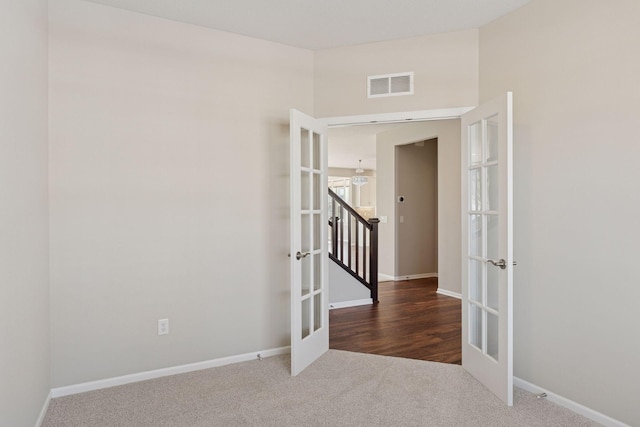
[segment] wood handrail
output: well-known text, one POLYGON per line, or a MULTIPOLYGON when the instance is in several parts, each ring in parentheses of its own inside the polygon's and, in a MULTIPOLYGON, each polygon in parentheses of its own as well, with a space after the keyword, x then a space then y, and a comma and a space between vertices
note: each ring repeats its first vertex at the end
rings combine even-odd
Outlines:
POLYGON ((329 188, 329 196, 332 201, 332 210, 329 221, 332 242, 330 254, 330 258, 370 290, 371 296, 374 303, 378 303, 378 227, 379 219, 373 218, 367 221, 354 209, 329 188), (355 233, 355 266, 352 262, 351 245, 351 235, 355 233), (369 257, 366 256, 366 250, 360 257, 360 230, 362 230, 362 247, 369 247, 369 257), (344 251, 344 222, 346 218, 347 237, 346 242, 348 250, 346 257, 344 251), (352 221, 356 225, 353 231, 352 221), (362 265, 359 264, 362 259, 362 265))
POLYGON ((353 208, 345 201, 339 196, 329 188, 329 196, 344 208, 352 215, 358 219, 358 221, 366 225, 371 230, 371 226, 367 220, 363 217, 353 208))

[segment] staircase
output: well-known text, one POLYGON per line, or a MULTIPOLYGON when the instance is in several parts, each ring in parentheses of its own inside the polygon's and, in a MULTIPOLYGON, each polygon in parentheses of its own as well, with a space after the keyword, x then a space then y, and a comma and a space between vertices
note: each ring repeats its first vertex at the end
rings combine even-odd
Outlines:
POLYGON ((346 202, 329 188, 329 236, 330 240, 328 257, 363 285, 369 289, 373 303, 378 303, 378 227, 379 219, 373 218, 366 220, 346 202))

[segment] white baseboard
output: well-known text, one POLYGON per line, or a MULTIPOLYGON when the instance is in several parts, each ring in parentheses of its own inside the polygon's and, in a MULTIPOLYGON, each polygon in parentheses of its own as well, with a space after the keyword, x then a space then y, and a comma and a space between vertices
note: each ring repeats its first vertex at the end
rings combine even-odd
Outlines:
POLYGON ((379 282, 390 281, 394 281, 395 279, 395 277, 393 276, 381 273, 379 273, 378 276, 378 280, 379 282))
POLYGON ((352 307, 358 306, 369 305, 373 304, 371 297, 366 299, 354 300, 341 302, 329 303, 329 310, 334 309, 352 307))
POLYGON ((116 386, 162 377, 217 367, 240 362, 254 360, 260 357, 265 358, 290 352, 290 346, 283 347, 248 353, 200 362, 143 372, 110 378, 73 385, 55 388, 51 389, 51 397, 55 398, 70 395, 116 386))
POLYGON ((52 392, 50 391, 46 398, 42 409, 38 418, 36 422, 35 427, 40 427, 42 424, 46 415, 52 396, 52 392))
POLYGON ((397 276, 392 280, 396 281, 413 280, 425 278, 429 278, 438 277, 438 273, 425 273, 423 274, 407 275, 401 276, 397 276))
POLYGON ((436 293, 459 299, 463 298, 461 297, 463 296, 459 293, 454 292, 444 289, 438 288, 436 293))
POLYGON ((564 407, 574 412, 608 427, 631 427, 626 424, 571 400, 514 376, 513 381, 515 386, 531 393, 536 394, 546 393, 547 395, 546 399, 556 404, 564 407))
POLYGON ((386 281, 399 281, 412 280, 426 278, 438 277, 438 273, 428 273, 412 275, 397 276, 393 276, 381 273, 379 273, 378 278, 379 282, 386 281))

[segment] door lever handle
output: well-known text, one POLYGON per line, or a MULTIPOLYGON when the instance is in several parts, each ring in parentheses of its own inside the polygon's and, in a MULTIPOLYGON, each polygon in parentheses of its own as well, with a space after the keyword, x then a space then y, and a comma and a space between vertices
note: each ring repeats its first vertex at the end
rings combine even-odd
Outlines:
POLYGON ((296 254, 296 259, 299 260, 306 257, 310 255, 310 252, 307 252, 301 253, 299 250, 296 254))
MULTIPOLYGON (((487 259, 487 261, 495 266, 499 267, 502 269, 506 269, 506 261, 503 259, 501 259, 497 261, 491 259, 487 259)), ((515 261, 514 260, 512 265, 515 266, 517 265, 517 262, 515 261)))
POLYGON ((498 260, 498 261, 490 259, 487 259, 487 262, 491 263, 493 265, 501 268, 502 269, 506 269, 506 261, 503 259, 498 260))

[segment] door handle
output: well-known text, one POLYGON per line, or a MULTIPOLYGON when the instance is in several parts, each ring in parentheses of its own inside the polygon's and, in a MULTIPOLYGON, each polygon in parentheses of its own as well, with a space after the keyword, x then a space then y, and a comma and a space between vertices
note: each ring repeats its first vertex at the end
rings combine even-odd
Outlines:
MULTIPOLYGON (((499 267, 502 269, 506 269, 506 261, 503 259, 501 259, 497 261, 491 259, 487 259, 487 261, 495 266, 499 267)), ((513 266, 516 266, 518 262, 514 261, 513 261, 513 266)))
POLYGON ((310 252, 307 252, 301 253, 299 250, 296 254, 296 259, 299 260, 306 257, 310 255, 310 252))
POLYGON ((502 269, 506 269, 506 261, 503 259, 501 259, 497 261, 490 259, 489 259, 486 261, 490 263, 493 265, 501 268, 502 269))

